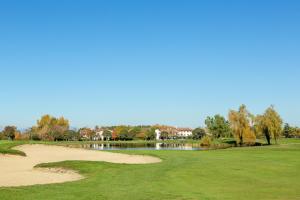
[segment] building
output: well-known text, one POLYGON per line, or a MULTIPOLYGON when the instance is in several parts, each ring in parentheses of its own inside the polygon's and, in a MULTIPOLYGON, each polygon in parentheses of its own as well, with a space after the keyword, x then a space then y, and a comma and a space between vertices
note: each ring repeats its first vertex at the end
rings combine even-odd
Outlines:
POLYGON ((161 133, 163 132, 167 132, 168 134, 168 139, 185 138, 191 137, 192 135, 192 131, 194 131, 190 128, 178 128, 167 126, 162 126, 155 130, 156 138, 156 140, 160 140, 161 138, 161 133))
POLYGON ((186 138, 192 136, 192 132, 193 130, 189 128, 177 128, 177 134, 176 132, 177 137, 184 138, 186 138))
POLYGON ((104 134, 103 136, 104 130, 102 129, 95 129, 95 134, 93 138, 94 141, 99 141, 100 140, 104 141, 104 134))
POLYGON ((156 136, 156 140, 160 140, 161 135, 161 131, 158 129, 156 129, 155 132, 156 136))

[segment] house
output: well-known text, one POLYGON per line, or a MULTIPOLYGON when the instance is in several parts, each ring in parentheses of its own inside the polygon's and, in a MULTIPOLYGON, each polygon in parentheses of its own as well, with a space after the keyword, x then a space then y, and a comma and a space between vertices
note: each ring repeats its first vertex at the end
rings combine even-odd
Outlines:
POLYGON ((94 141, 98 141, 100 140, 102 141, 106 140, 110 140, 111 138, 111 134, 109 137, 109 134, 108 136, 106 132, 108 131, 112 134, 113 131, 108 129, 104 127, 99 128, 98 126, 97 126, 94 131, 95 133, 93 139, 94 141))
POLYGON ((182 138, 186 138, 192 136, 192 132, 193 130, 189 128, 177 128, 169 126, 160 126, 159 128, 155 130, 156 136, 156 140, 160 140, 162 132, 167 132, 168 134, 168 139, 182 138))
POLYGON ((95 141, 99 141, 100 140, 104 141, 104 134, 103 136, 104 130, 102 129, 95 129, 95 135, 93 137, 94 142, 95 141))
POLYGON ((176 135, 181 138, 186 138, 192 136, 192 132, 193 130, 189 128, 177 128, 177 132, 176 135))
POLYGON ((160 140, 161 135, 161 131, 158 129, 156 129, 155 132, 156 136, 156 140, 160 140))

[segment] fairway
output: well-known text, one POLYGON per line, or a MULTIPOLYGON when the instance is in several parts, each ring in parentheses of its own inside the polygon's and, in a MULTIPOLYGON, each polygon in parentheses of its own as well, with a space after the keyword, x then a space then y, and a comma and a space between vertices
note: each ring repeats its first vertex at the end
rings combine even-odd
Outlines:
POLYGON ((152 155, 161 158, 163 162, 154 164, 142 165, 138 165, 115 164, 102 162, 68 161, 57 163, 51 163, 42 166, 58 166, 77 170, 87 178, 74 182, 58 184, 34 186, 11 188, 0 188, 0 199, 23 199, 21 200, 31 199, 120 199, 120 197, 125 200, 159 200, 163 199, 178 200, 221 199, 300 199, 300 144, 295 140, 282 145, 266 147, 238 148, 223 150, 201 151, 123 151, 123 153, 152 155))

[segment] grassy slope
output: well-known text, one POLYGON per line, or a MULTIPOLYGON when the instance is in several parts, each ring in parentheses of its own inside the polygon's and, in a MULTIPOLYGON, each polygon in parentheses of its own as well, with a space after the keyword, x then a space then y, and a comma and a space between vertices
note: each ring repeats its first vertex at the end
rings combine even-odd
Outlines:
POLYGON ((9 154, 25 156, 25 153, 17 150, 11 149, 14 147, 18 145, 20 145, 26 142, 20 141, 14 142, 2 140, 0 140, 0 153, 3 154, 9 154))
MULTIPOLYGON (((237 148, 224 150, 206 151, 125 151, 128 153, 154 155, 161 157, 164 161, 158 164, 142 165, 128 165, 114 164, 99 162, 82 162, 72 161, 50 164, 50 166, 61 166, 78 170, 89 178, 79 181, 70 183, 14 188, 0 188, 0 199, 32 199, 99 199, 148 200, 160 200, 164 199, 181 200, 189 199, 193 200, 208 199, 300 199, 300 144, 289 144, 285 141, 285 145, 277 146, 249 148, 237 148)), ((298 143, 298 140, 293 140, 292 143, 298 143)))

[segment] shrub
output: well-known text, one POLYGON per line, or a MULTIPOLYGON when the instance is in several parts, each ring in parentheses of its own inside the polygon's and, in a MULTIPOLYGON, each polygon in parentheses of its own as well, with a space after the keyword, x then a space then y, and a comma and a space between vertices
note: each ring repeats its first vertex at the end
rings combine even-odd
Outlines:
POLYGON ((211 146, 212 142, 211 138, 209 136, 205 136, 201 139, 200 144, 202 146, 206 146, 207 147, 211 146))
POLYGON ((35 133, 31 135, 31 139, 35 141, 40 141, 41 139, 39 135, 35 133))

